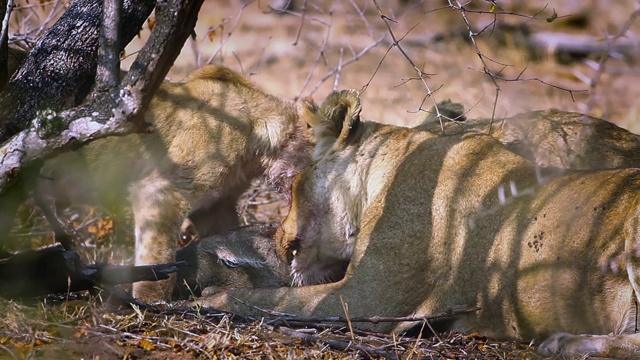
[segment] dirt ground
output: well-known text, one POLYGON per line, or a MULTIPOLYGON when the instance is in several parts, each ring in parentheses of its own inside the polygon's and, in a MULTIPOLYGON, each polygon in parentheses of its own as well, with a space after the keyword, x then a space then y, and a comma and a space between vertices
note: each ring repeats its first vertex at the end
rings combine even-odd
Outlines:
POLYGON ((469 29, 459 11, 446 8, 447 1, 377 1, 381 11, 388 19, 385 24, 373 1, 309 1, 304 18, 299 15, 303 1, 296 1, 292 15, 270 13, 268 0, 246 3, 239 1, 206 1, 201 12, 196 30, 198 38, 187 42, 169 76, 178 81, 199 65, 209 62, 221 63, 246 74, 267 91, 287 99, 311 96, 321 101, 332 89, 354 88, 362 91, 364 115, 370 120, 411 126, 420 121, 434 102, 424 97, 432 90, 435 102, 450 98, 465 105, 470 118, 494 116, 498 118, 526 111, 553 107, 570 111, 578 111, 607 119, 635 132, 640 132, 638 95, 640 90, 637 80, 640 72, 636 66, 639 42, 634 35, 640 27, 639 23, 633 21, 629 30, 615 41, 605 39, 619 36, 636 5, 633 0, 610 2, 588 1, 552 1, 541 3, 514 0, 497 2, 502 9, 490 13, 490 2, 472 0, 468 8, 486 13, 465 13, 473 32, 485 31, 475 37, 477 48, 469 39, 469 29), (570 45, 578 43, 583 38, 605 47, 609 44, 630 44, 629 51, 614 53, 601 67, 597 55, 558 62, 552 42, 561 40, 560 34, 576 36, 564 41, 570 45), (549 33, 549 47, 531 51, 526 33, 533 35, 549 33), (496 103, 496 83, 482 71, 485 64, 491 71, 507 81, 497 81, 499 96, 496 103), (387 24, 399 42, 394 47, 387 24), (420 81, 418 70, 428 74, 424 82, 420 81), (558 19, 549 23, 555 10, 558 19), (500 11, 513 14, 494 15, 500 11), (479 51, 485 63, 480 62, 479 51))
MULTIPOLYGON (((522 0, 497 1, 494 9, 489 1, 472 0, 465 13, 450 8, 447 1, 356 0, 294 1, 289 10, 279 14, 268 7, 278 1, 205 1, 198 21, 195 40, 188 40, 168 77, 177 82, 199 66, 210 62, 223 64, 243 73, 269 93, 291 100, 311 96, 319 102, 333 89, 355 88, 362 92, 364 119, 409 126, 420 123, 435 102, 449 98, 466 106, 468 118, 510 116, 523 111, 551 108, 581 112, 606 119, 640 134, 640 70, 638 66, 640 41, 637 37, 640 25, 635 19, 636 1, 549 1, 545 4, 522 0), (582 48, 583 42, 605 50, 611 56, 603 57, 601 52, 584 55, 559 51, 567 44, 582 48), (546 46, 533 46, 534 39, 546 38, 546 46)), ((326 342, 297 338, 258 324, 230 326, 227 317, 194 319, 185 324, 170 313, 95 311, 91 303, 71 305, 63 310, 66 316, 42 320, 42 313, 52 316, 44 305, 27 310, 14 303, 2 303, 9 317, 0 324, 0 358, 172 359, 177 358, 358 358, 396 356, 403 358, 481 358, 502 359, 535 357, 528 344, 492 342, 477 335, 448 334, 434 339, 369 339, 363 333, 352 339, 344 330, 316 330, 315 335, 328 335, 383 351, 376 354, 352 349, 339 351, 326 342), (24 315, 33 311, 39 315, 24 315)), ((263 220, 277 221, 283 214, 282 208, 270 209, 268 215, 256 216, 259 209, 244 202, 248 222, 263 220)), ((148 33, 147 28, 127 49, 123 66, 127 68, 148 33)))

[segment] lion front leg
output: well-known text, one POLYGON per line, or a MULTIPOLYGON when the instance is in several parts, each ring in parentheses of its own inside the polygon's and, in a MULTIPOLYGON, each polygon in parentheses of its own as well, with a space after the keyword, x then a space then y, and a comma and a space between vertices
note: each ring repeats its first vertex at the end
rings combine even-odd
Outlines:
POLYGON ((264 310, 302 316, 312 316, 323 317, 344 316, 344 311, 342 307, 340 297, 345 302, 351 302, 351 297, 345 292, 341 282, 321 285, 298 287, 261 288, 245 288, 229 289, 223 292, 215 294, 213 292, 220 289, 215 287, 204 289, 202 297, 195 300, 193 305, 213 308, 227 311, 245 316, 266 316, 264 310))
MULTIPOLYGON (((175 261, 179 222, 186 212, 188 201, 178 187, 170 181, 157 174, 153 174, 131 185, 130 192, 135 224, 135 265, 147 265, 168 263, 175 261)), ((157 281, 139 282, 133 284, 133 296, 138 299, 147 302, 162 300, 170 300, 175 281, 175 273, 170 279, 157 281)))

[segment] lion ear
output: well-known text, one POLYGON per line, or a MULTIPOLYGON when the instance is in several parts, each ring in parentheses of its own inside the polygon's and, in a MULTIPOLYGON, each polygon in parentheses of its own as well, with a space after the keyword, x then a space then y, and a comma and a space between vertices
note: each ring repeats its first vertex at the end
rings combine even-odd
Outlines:
POLYGON ((316 149, 314 153, 314 157, 320 157, 337 142, 345 140, 354 129, 356 129, 360 121, 361 104, 359 92, 355 90, 345 90, 341 91, 333 91, 319 108, 313 101, 308 98, 303 99, 300 103, 299 108, 299 113, 304 122, 312 128, 316 142, 316 149))
POLYGON ((352 89, 331 93, 327 98, 321 107, 320 111, 324 118, 330 122, 335 132, 335 135, 339 141, 346 139, 351 132, 356 128, 360 121, 361 105, 359 91, 352 89))
POLYGON ((318 112, 319 108, 311 96, 308 97, 302 98, 298 104, 298 111, 300 118, 308 127, 312 128, 316 128, 320 122, 319 118, 320 114, 318 112))

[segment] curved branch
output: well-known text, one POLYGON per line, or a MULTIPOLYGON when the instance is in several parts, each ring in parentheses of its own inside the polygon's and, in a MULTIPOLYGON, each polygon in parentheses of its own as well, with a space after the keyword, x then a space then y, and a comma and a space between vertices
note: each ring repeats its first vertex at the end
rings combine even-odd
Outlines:
POLYGON ((203 0, 176 0, 168 4, 164 3, 156 8, 156 15, 158 22, 145 45, 122 82, 115 97, 106 94, 101 98, 62 112, 48 110, 39 112, 30 126, 16 135, 0 147, 0 193, 4 192, 26 166, 34 160, 47 158, 64 149, 77 144, 112 135, 121 135, 136 131, 145 131, 145 125, 142 119, 154 92, 158 88, 182 47, 175 44, 183 44, 192 32, 203 0), (65 129, 58 133, 56 129, 65 129))

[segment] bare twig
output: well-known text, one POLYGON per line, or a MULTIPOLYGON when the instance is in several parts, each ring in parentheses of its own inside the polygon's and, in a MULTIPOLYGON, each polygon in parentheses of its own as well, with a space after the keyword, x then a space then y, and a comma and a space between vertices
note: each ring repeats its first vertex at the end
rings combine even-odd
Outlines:
POLYGON ((350 318, 348 304, 343 300, 342 296, 340 296, 340 300, 343 310, 349 331, 352 341, 355 341, 355 337, 353 329, 353 326, 350 318))
POLYGON ((346 66, 358 60, 363 56, 374 48, 378 45, 383 42, 386 37, 387 36, 383 35, 371 44, 362 50, 350 59, 343 62, 341 67, 335 67, 324 75, 316 84, 312 90, 310 91, 309 96, 312 96, 320 87, 325 81, 333 76, 340 70, 346 66))
POLYGON ((334 82, 332 90, 335 91, 338 89, 339 82, 340 80, 340 76, 342 71, 343 63, 344 48, 340 47, 340 55, 335 78, 334 77, 334 82))
MULTIPOLYGON (((322 44, 318 52, 318 56, 317 56, 306 77, 301 87, 299 92, 295 98, 296 100, 301 98, 303 92, 306 87, 309 83, 314 72, 320 62, 320 60, 324 57, 324 53, 328 47, 331 30, 331 23, 329 23, 326 30, 324 39, 322 44)), ((313 95, 313 90, 312 92, 309 96, 313 95)))
POLYGON ((583 112, 586 114, 590 114, 597 98, 596 93, 597 87, 600 83, 601 77, 606 71, 607 62, 611 57, 612 50, 616 41, 623 37, 629 30, 640 14, 640 6, 637 7, 630 15, 620 29, 616 35, 606 38, 606 53, 599 60, 596 67, 596 71, 594 75, 587 83, 591 95, 587 103, 585 104, 583 112))
MULTIPOLYGON (((245 8, 250 4, 244 2, 239 11, 236 13, 234 22, 225 39, 224 34, 220 44, 217 50, 207 59, 206 64, 210 64, 220 53, 220 62, 223 62, 224 58, 222 52, 223 48, 226 43, 231 37, 235 30, 239 24, 245 8)), ((223 30, 224 21, 223 24, 219 25, 223 30)), ((216 31, 214 29, 209 31, 216 31)))
POLYGON ((301 35, 304 24, 305 18, 306 18, 307 6, 307 0, 304 0, 301 10, 301 15, 300 24, 298 28, 294 42, 292 44, 293 46, 297 46, 299 40, 301 35))
POLYGON ((273 331, 278 331, 289 336, 313 343, 323 343, 335 350, 343 351, 351 349, 361 351, 369 357, 371 357, 370 354, 388 359, 397 359, 397 355, 378 349, 366 346, 354 344, 353 341, 344 341, 327 339, 314 335, 303 333, 294 329, 283 327, 278 327, 276 328, 272 328, 273 331))
MULTIPOLYGON (((427 77, 431 75, 425 72, 417 66, 402 46, 400 42, 418 25, 415 25, 406 32, 401 38, 397 38, 390 25, 389 22, 393 20, 384 14, 376 0, 373 0, 374 4, 390 35, 393 41, 390 47, 387 51, 387 54, 394 46, 398 49, 402 55, 409 63, 418 75, 418 79, 422 82, 426 90, 426 96, 432 100, 434 109, 435 109, 437 118, 440 122, 442 130, 444 131, 444 125, 442 121, 442 116, 439 111, 434 93, 438 89, 432 90, 426 80, 427 77)), ((382 59, 374 74, 377 72, 383 60, 382 59)))
MULTIPOLYGON (((497 82, 495 77, 485 60, 485 57, 481 51, 476 41, 476 37, 478 33, 472 31, 472 27, 466 15, 466 9, 459 1, 455 0, 448 0, 450 7, 459 11, 462 18, 469 32, 469 37, 475 49, 477 55, 480 61, 483 66, 483 72, 489 77, 493 84, 495 89, 495 95, 492 109, 492 113, 491 118, 495 120, 496 114, 497 106, 501 89, 497 82)), ((496 20, 494 16, 494 20, 491 25, 495 24, 496 20)), ((491 125, 489 131, 491 133, 491 125)))
POLYGON ((378 316, 349 318, 345 317, 329 317, 321 318, 300 316, 264 309, 248 303, 235 297, 234 300, 268 315, 276 317, 268 320, 271 322, 293 322, 316 323, 350 323, 348 322, 370 323, 374 324, 386 322, 414 322, 434 320, 445 318, 449 318, 455 315, 476 312, 481 309, 478 307, 463 307, 432 315, 424 316, 411 316, 389 317, 378 316))

